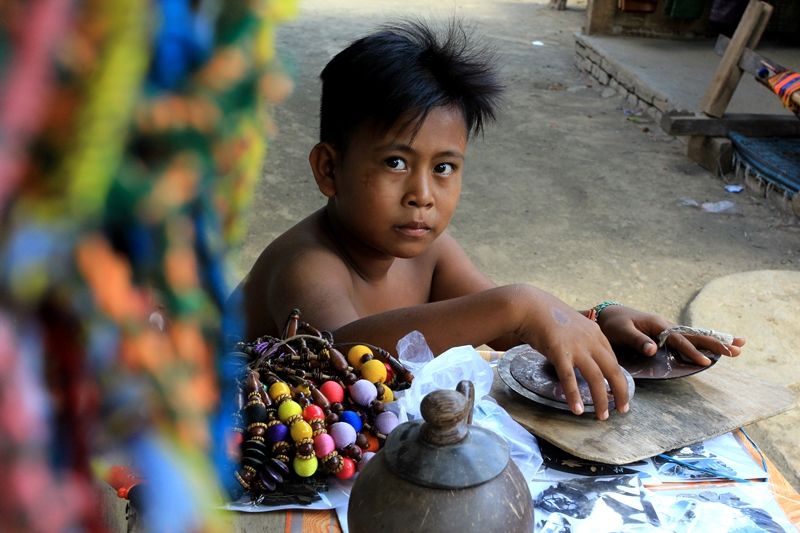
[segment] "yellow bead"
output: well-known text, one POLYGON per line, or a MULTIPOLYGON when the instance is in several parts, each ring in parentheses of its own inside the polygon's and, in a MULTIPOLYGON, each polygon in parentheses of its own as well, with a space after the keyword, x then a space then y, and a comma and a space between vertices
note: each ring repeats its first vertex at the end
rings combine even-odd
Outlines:
POLYGON ((277 401, 277 398, 284 395, 291 395, 291 391, 289 387, 286 383, 282 382, 274 382, 269 388, 268 394, 273 401, 277 401))
POLYGON ((374 355, 369 347, 362 345, 355 345, 348 350, 347 358, 348 362, 352 367, 356 369, 360 369, 362 365, 362 359, 364 355, 374 355))
POLYGON ((290 428, 291 437, 296 443, 304 439, 308 439, 313 437, 313 430, 311 426, 305 421, 301 420, 292 424, 290 428))
POLYGON ((298 385, 293 388, 294 393, 297 394, 301 393, 306 395, 310 395, 310 390, 308 386, 304 384, 300 385, 298 385))
POLYGON ((375 358, 364 363, 361 368, 361 377, 373 383, 382 383, 386 380, 387 374, 386 368, 383 362, 375 358))
POLYGON ((393 392, 387 385, 382 383, 383 390, 384 392, 382 400, 384 403, 388 403, 394 401, 394 397, 393 392))
POLYGON ((294 416, 302 414, 302 409, 300 405, 296 402, 292 400, 288 400, 281 403, 278 408, 278 415, 279 419, 283 422, 294 416))
POLYGON ((293 468, 296 474, 301 477, 309 477, 315 473, 318 466, 318 462, 316 457, 312 456, 311 458, 305 459, 295 457, 293 461, 293 468))

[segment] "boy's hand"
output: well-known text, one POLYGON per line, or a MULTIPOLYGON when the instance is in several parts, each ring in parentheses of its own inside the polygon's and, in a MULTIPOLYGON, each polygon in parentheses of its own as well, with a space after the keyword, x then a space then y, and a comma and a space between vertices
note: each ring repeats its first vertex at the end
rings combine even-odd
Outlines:
MULTIPOLYGON (((622 306, 612 306, 605 308, 598 319, 598 323, 603 332, 611 343, 627 346, 646 356, 653 356, 657 351, 657 346, 654 340, 660 333, 675 325, 656 314, 646 313, 622 306)), ((738 356, 745 342, 743 338, 735 337, 731 344, 725 344, 712 337, 701 335, 686 335, 674 333, 667 338, 667 344, 679 352, 688 360, 703 366, 711 365, 711 361, 698 350, 703 349, 719 355, 738 356)))
POLYGON ((577 383, 574 369, 578 368, 589 385, 597 419, 604 420, 609 417, 608 406, 607 381, 615 400, 617 410, 624 413, 629 410, 628 385, 607 338, 595 322, 588 319, 559 300, 554 298, 546 307, 550 316, 537 316, 539 326, 533 334, 520 333, 523 340, 541 352, 554 366, 566 396, 567 401, 573 413, 582 414, 584 409, 577 383))

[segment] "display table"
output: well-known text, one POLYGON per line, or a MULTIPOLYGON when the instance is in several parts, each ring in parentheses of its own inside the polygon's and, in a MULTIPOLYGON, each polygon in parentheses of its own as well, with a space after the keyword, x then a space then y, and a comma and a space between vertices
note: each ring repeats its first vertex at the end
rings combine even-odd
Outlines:
MULTIPOLYGON (((312 511, 293 510, 288 511, 254 512, 230 512, 225 515, 230 522, 229 530, 247 532, 338 532, 343 530, 334 510, 312 511)), ((674 494, 675 490, 717 489, 729 488, 721 492, 735 493, 742 486, 759 489, 767 496, 771 495, 791 524, 800 529, 800 495, 768 459, 764 457, 768 473, 768 482, 756 481, 748 483, 709 481, 696 481, 685 483, 651 484, 644 482, 645 492, 656 494, 674 494)), ((126 522, 125 515, 126 501, 118 499, 110 488, 104 488, 106 515, 112 530, 119 531, 143 531, 137 516, 133 515, 126 522)), ((738 441, 746 452, 735 446, 748 463, 747 452, 760 466, 762 458, 753 444, 746 439, 742 431, 736 428, 725 437, 731 442, 738 441)), ((723 371, 715 377, 709 371, 697 386, 715 382, 721 377, 732 378, 723 371)), ((480 352, 483 358, 490 361, 496 361, 503 354, 495 352, 480 352)), ((491 395, 498 397, 498 387, 496 382, 491 395)), ((588 424, 608 425, 608 423, 591 420, 588 424)), ((522 423, 536 434, 536 427, 522 423)), ((581 418, 569 416, 571 421, 580 422, 581 418)), ((641 391, 637 391, 636 399, 642 400, 641 391)), ((572 453, 573 449, 557 446, 572 453)), ((509 414, 515 415, 514 409, 508 409, 509 414)), ((533 521, 537 522, 541 519, 538 514, 533 521)), ((497 400, 503 405, 504 397, 497 400)), ((609 461, 608 465, 620 463, 609 461)), ((538 498, 534 494, 534 503, 538 498)))

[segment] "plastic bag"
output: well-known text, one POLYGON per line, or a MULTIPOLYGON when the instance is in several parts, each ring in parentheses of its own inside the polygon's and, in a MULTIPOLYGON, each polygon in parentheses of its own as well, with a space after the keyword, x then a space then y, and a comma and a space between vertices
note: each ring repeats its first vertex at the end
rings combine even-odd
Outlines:
POLYGON ((400 359, 415 375, 410 388, 399 394, 398 402, 411 419, 420 417, 419 407, 423 397, 434 390, 445 389, 454 389, 461 380, 470 380, 474 384, 476 401, 488 394, 491 389, 493 378, 493 372, 490 366, 471 345, 452 348, 434 358, 421 333, 414 331, 398 342, 398 354, 400 359))
POLYGON ((442 389, 454 390, 461 380, 470 380, 474 383, 476 401, 473 412, 473 424, 490 430, 503 438, 508 444, 511 456, 529 483, 541 466, 542 457, 535 437, 515 421, 489 396, 494 376, 491 366, 471 345, 453 348, 434 358, 421 333, 415 330, 399 341, 397 346, 399 358, 414 374, 411 388, 398 394, 399 399, 386 405, 387 409, 395 410, 400 418, 406 413, 412 419, 420 416, 420 404, 425 395, 435 390, 442 389))
POLYGON ((537 440, 533 435, 512 419, 510 415, 490 397, 486 396, 476 403, 473 413, 473 424, 490 430, 504 438, 509 446, 511 457, 519 468, 529 485, 541 467, 543 460, 537 440))

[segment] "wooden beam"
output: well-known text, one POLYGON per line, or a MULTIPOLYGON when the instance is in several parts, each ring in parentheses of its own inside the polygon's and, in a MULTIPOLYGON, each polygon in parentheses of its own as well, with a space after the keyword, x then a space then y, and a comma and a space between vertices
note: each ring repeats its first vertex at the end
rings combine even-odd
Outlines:
POLYGON ((732 141, 726 137, 717 137, 691 136, 687 146, 687 154, 689 158, 697 163, 702 167, 712 172, 716 175, 723 175, 729 172, 733 169, 733 150, 732 141))
POLYGON ((600 35, 612 33, 613 22, 616 9, 617 0, 588 0, 585 33, 588 35, 600 35))
POLYGON ((703 98, 701 105, 701 110, 708 115, 715 117, 722 117, 740 80, 742 73, 739 63, 745 48, 755 49, 766 27, 773 10, 772 6, 760 0, 751 0, 719 64, 703 98))
POLYGON ((728 114, 720 118, 711 118, 701 114, 695 115, 674 115, 664 114, 661 120, 661 127, 668 134, 678 136, 707 136, 716 137, 727 136, 732 130, 745 135, 756 137, 779 136, 800 136, 800 120, 793 116, 787 115, 741 114, 728 114))

